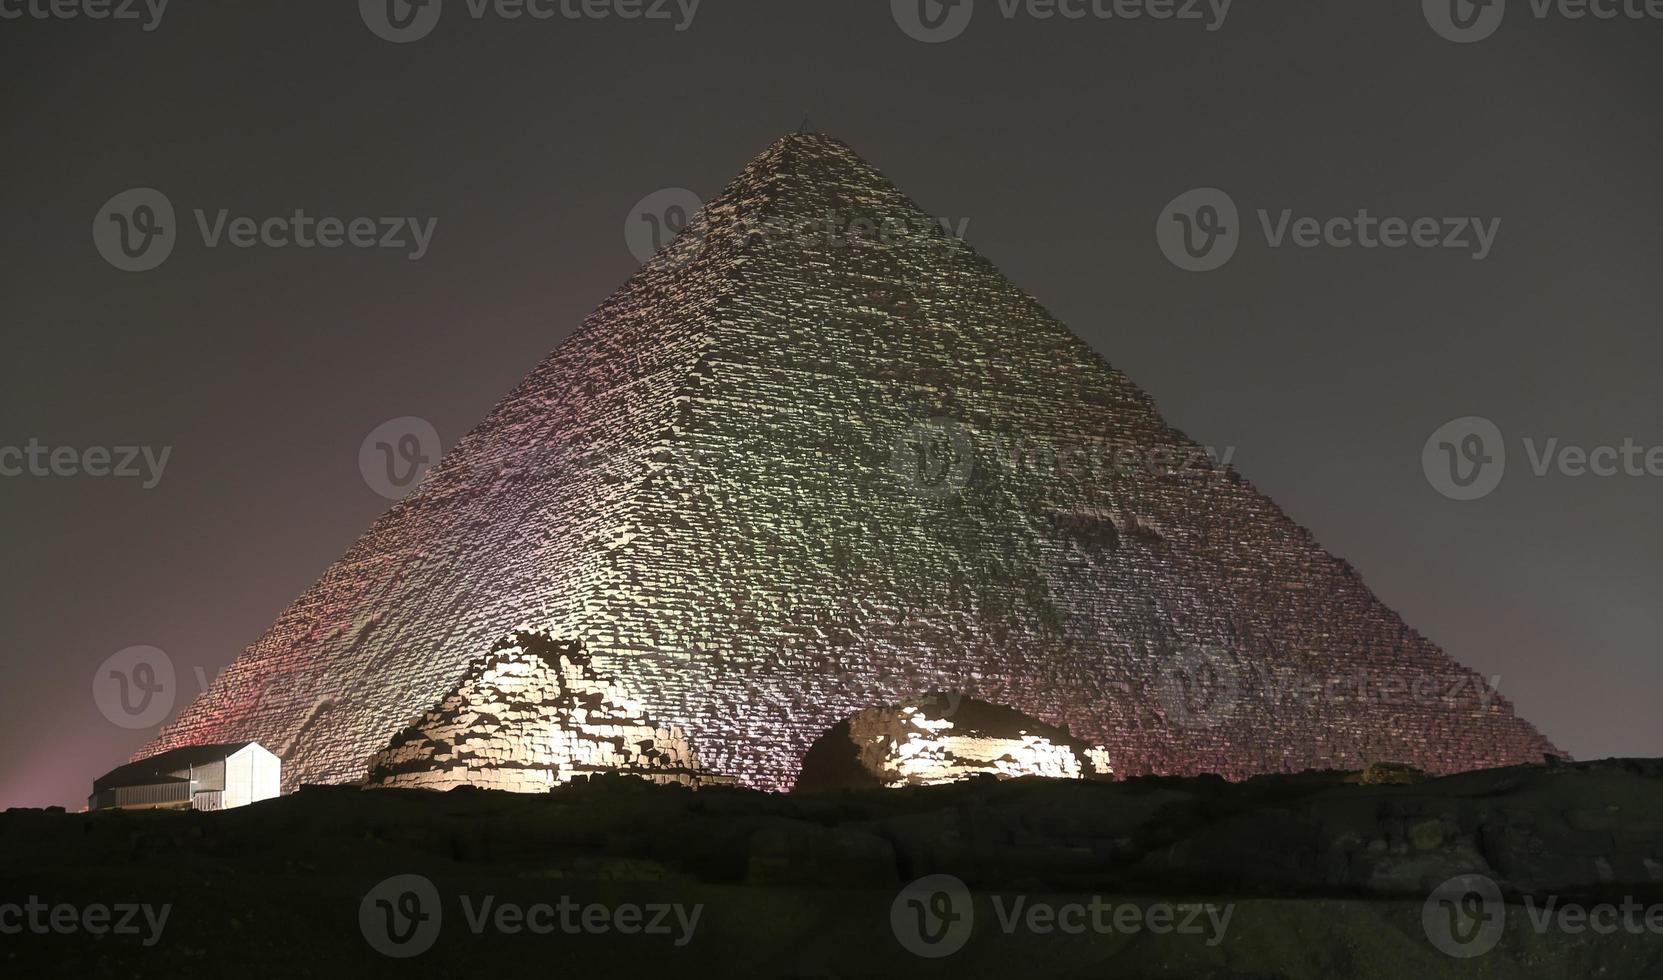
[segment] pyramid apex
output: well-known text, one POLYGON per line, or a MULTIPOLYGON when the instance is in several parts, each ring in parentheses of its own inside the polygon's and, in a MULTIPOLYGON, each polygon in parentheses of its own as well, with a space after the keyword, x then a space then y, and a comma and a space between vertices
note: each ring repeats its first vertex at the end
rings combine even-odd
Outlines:
POLYGON ((768 180, 785 175, 802 173, 804 164, 823 175, 829 172, 842 174, 846 177, 864 182, 883 178, 876 168, 844 141, 825 133, 805 129, 781 134, 751 161, 736 183, 742 183, 747 180, 768 180))
POLYGON ((774 146, 791 145, 828 144, 840 146, 847 146, 843 142, 827 134, 808 128, 804 128, 795 131, 783 134, 774 141, 774 146))

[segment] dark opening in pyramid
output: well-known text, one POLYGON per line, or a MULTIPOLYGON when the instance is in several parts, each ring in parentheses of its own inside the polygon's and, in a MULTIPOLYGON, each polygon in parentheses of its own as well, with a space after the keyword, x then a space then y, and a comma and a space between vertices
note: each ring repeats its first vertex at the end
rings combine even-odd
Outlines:
POLYGON ((1097 460, 1197 459, 1201 448, 1161 419, 1149 397, 840 142, 818 134, 780 138, 512 392, 138 757, 186 744, 257 740, 283 757, 284 786, 363 780, 369 758, 457 689, 470 664, 519 627, 580 644, 654 722, 686 731, 706 768, 763 789, 789 789, 810 744, 860 709, 945 689, 1018 710, 1109 750, 1117 774, 1218 772, 1229 777, 1394 760, 1441 772, 1535 760, 1556 750, 1501 699, 1377 600, 1355 573, 1239 476, 1186 466, 1092 466, 1044 457, 1087 446, 1097 460), (1198 708, 1185 679, 1212 680, 1198 708), (1012 446, 1040 459, 1013 466, 1012 446))

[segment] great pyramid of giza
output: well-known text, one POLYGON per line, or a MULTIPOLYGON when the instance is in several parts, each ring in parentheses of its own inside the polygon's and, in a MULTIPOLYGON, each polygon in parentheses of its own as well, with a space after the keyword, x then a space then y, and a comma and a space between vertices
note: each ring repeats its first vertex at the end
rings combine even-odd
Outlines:
POLYGON ((1557 750, 1504 701, 1375 598, 1359 576, 1231 469, 1192 465, 1202 448, 1164 422, 1149 397, 840 141, 806 132, 778 139, 466 436, 137 757, 188 744, 257 740, 283 758, 284 786, 363 781, 370 757, 457 690, 470 663, 519 628, 582 644, 601 672, 656 722, 688 733, 704 766, 761 789, 789 789, 809 745, 859 710, 945 689, 1024 712, 1109 751, 1116 774, 1217 772, 1229 777, 1396 761, 1438 773, 1533 760, 1557 750), (1198 700, 1185 695, 1198 667, 1211 684, 1198 700))

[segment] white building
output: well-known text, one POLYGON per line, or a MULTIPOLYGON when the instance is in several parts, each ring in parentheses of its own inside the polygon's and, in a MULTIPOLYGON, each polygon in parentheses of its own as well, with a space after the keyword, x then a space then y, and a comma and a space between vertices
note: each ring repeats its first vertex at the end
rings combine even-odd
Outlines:
POLYGON ((183 747, 116 768, 94 782, 93 792, 88 799, 88 810, 157 808, 215 810, 232 808, 279 796, 281 760, 256 742, 183 747))

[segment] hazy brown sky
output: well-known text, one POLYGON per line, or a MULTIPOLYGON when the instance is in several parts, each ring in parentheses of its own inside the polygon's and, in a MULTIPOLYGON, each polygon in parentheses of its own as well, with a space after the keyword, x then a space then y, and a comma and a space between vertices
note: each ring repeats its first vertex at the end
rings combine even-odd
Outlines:
POLYGON ((98 665, 129 646, 159 647, 176 668, 179 705, 259 634, 388 505, 359 471, 360 443, 388 419, 421 416, 450 445, 635 268, 624 225, 638 201, 665 187, 711 195, 776 136, 803 120, 847 141, 1150 392, 1172 422, 1206 445, 1235 448, 1234 463, 1420 630, 1499 685, 1521 713, 1574 756, 1663 755, 1660 490, 1643 451, 1663 444, 1656 365, 1663 362, 1663 195, 1657 177, 1663 21, 1573 19, 1514 0, 1493 35, 1465 44, 1440 37, 1417 2, 1239 2, 1195 20, 1052 18, 982 0, 958 37, 924 44, 887 3, 721 0, 666 6, 670 19, 510 19, 451 0, 429 35, 401 45, 376 36, 353 2, 171 2, 158 22, 43 18, 0 19, 0 111, 6 142, 0 235, 0 450, 69 447, 84 469, 96 447, 170 450, 159 476, 0 475, 5 555, 0 805, 81 804, 91 782, 155 732, 111 723, 93 696, 98 665), (419 260, 407 249, 207 246, 196 219, 293 216, 410 218, 432 233, 419 260), (176 209, 178 247, 152 271, 120 272, 95 247, 93 228, 107 200, 131 188, 157 188, 176 209), (1237 252, 1220 269, 1185 272, 1163 255, 1154 230, 1169 201, 1195 188, 1220 188, 1239 209, 1237 252), (1480 500, 1449 500, 1423 469, 1423 448, 1440 426, 1473 415, 1493 422, 1508 452, 1505 478, 1480 500), (1301 217, 1343 234, 1364 208, 1372 218, 1439 219, 1437 247, 1299 247, 1301 217), (1471 218, 1494 237, 1446 247, 1447 220, 1471 218), (1577 475, 1576 450, 1617 464, 1617 476, 1577 475))

